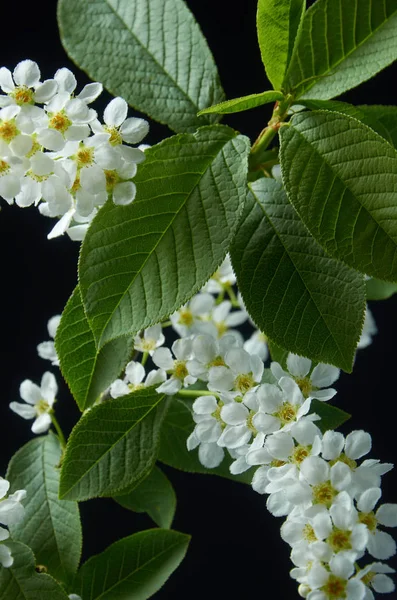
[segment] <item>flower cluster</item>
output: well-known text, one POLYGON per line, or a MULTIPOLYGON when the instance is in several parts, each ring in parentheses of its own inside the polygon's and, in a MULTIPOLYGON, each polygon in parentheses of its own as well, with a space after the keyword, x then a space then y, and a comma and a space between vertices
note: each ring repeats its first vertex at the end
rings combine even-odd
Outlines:
POLYGON ((102 84, 90 83, 75 95, 77 83, 73 73, 65 68, 58 70, 53 78, 42 82, 38 65, 29 59, 18 63, 12 74, 6 67, 0 68, 0 87, 4 94, 0 95, 0 194, 10 205, 15 201, 19 207, 37 206, 42 215, 60 218, 49 234, 49 238, 57 237, 65 232, 74 240, 82 240, 91 221, 100 207, 111 197, 116 204, 125 205, 133 201, 136 191, 133 180, 138 165, 145 157, 142 149, 130 146, 139 143, 147 135, 149 127, 146 120, 138 118, 127 118, 128 105, 121 97, 114 98, 105 109, 103 116, 104 123, 99 122, 97 112, 89 106, 102 93, 102 84))
MULTIPOLYGON (((0 523, 7 526, 16 524, 22 521, 24 517, 24 508, 21 502, 26 496, 26 490, 19 490, 7 496, 10 486, 10 482, 0 476, 0 523)), ((0 564, 4 567, 9 568, 13 563, 13 559, 10 548, 2 542, 9 538, 9 531, 0 525, 0 564)))
MULTIPOLYGON (((311 360, 292 354, 288 355, 285 368, 275 361, 265 370, 268 353, 265 336, 256 328, 246 342, 237 327, 249 321, 242 299, 233 292, 235 279, 228 257, 215 275, 199 293, 172 315, 168 323, 154 325, 134 337, 135 358, 126 365, 123 377, 115 380, 98 401, 107 396, 117 398, 144 387, 155 386, 159 393, 193 396, 192 411, 195 426, 187 441, 188 450, 198 449, 199 460, 206 468, 217 468, 227 454, 231 457, 230 472, 235 475, 254 468, 252 488, 260 494, 268 494, 267 508, 274 516, 287 517, 281 529, 282 538, 291 546, 291 558, 295 566, 290 573, 298 582, 300 595, 311 600, 373 600, 372 590, 383 593, 395 590, 389 575, 393 570, 383 562, 397 552, 394 540, 382 527, 397 526, 397 505, 385 504, 377 506, 381 496, 381 476, 393 467, 371 459, 358 462, 371 450, 371 437, 363 431, 354 431, 346 437, 334 431, 321 432, 312 401, 326 402, 335 396, 336 390, 332 386, 339 377, 339 369, 325 364, 312 365, 311 360), (179 337, 170 348, 165 347, 163 329, 169 325, 179 337), (368 553, 376 562, 360 565, 368 553), (144 366, 149 359, 154 367, 147 373, 144 366)), ((54 375, 46 371, 40 387, 28 380, 21 383, 20 393, 26 404, 11 402, 10 408, 25 418, 35 418, 31 431, 41 434, 50 427, 57 388, 54 375)), ((49 340, 38 345, 38 356, 60 365, 53 340, 61 317, 57 314, 48 321, 49 340)), ((368 310, 370 326, 362 347, 367 346, 376 330, 368 310)))

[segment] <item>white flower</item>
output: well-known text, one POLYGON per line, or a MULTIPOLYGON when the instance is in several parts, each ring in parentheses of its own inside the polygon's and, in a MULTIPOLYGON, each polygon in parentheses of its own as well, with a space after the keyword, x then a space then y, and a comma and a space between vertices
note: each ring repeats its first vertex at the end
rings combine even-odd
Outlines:
POLYGON ((395 570, 387 565, 379 562, 377 562, 366 566, 366 567, 357 573, 357 578, 363 579, 366 586, 366 594, 362 600, 374 600, 374 595, 369 588, 369 586, 374 589, 378 593, 390 593, 395 591, 395 585, 392 579, 387 574, 395 573, 395 570))
POLYGON ((165 341, 165 338, 162 332, 162 328, 161 324, 157 324, 148 328, 143 331, 143 338, 139 335, 135 336, 134 341, 134 349, 139 351, 143 353, 148 352, 152 356, 156 348, 157 348, 163 345, 165 341))
POLYGON ((223 392, 234 390, 243 394, 255 387, 260 383, 263 374, 264 366, 258 355, 249 355, 246 351, 241 348, 231 348, 226 353, 224 359, 227 366, 214 366, 209 369, 208 378, 208 390, 223 392))
POLYGON ((40 81, 41 74, 37 63, 30 60, 24 60, 17 64, 12 74, 7 68, 3 67, 0 70, 0 87, 7 96, 0 96, 0 106, 16 105, 19 107, 28 107, 34 103, 41 103, 48 102, 55 94, 58 88, 58 84, 54 79, 48 80, 42 83, 40 81))
POLYGON ((123 141, 129 144, 138 144, 149 133, 149 124, 146 120, 139 118, 127 118, 128 108, 127 102, 122 97, 117 97, 110 101, 106 108, 103 115, 105 126, 102 126, 98 120, 91 123, 91 127, 95 134, 105 132, 109 134, 110 139, 113 144, 119 144, 123 141))
POLYGON ((365 590, 364 584, 356 577, 351 578, 355 570, 354 563, 356 555, 348 551, 341 552, 330 559, 328 571, 320 562, 314 563, 309 572, 307 578, 307 583, 312 590, 307 596, 307 600, 332 600, 342 598, 346 600, 361 600, 364 598, 365 590))
POLYGON ((253 418, 253 425, 260 431, 267 434, 274 432, 281 429, 286 431, 303 416, 307 414, 310 409, 311 398, 305 399, 298 386, 290 377, 283 377, 278 381, 279 387, 273 384, 264 384, 260 385, 256 392, 259 405, 259 410, 253 418))
POLYGON ((169 317, 173 327, 181 337, 196 333, 205 332, 205 323, 209 321, 211 312, 215 304, 214 298, 210 294, 204 293, 198 293, 188 302, 190 303, 184 305, 169 317))
POLYGON ((337 380, 340 374, 340 370, 333 366, 320 363, 313 369, 312 373, 308 377, 312 364, 309 359, 290 353, 287 359, 287 365, 289 373, 285 372, 277 362, 271 362, 271 369, 274 376, 278 381, 282 377, 290 375, 296 381, 305 397, 315 398, 319 400, 326 401, 330 399, 336 394, 336 390, 328 387, 337 380))
MULTIPOLYGON (((9 482, 1 477, 0 478, 0 523, 9 526, 20 522, 24 517, 25 512, 21 502, 26 496, 26 490, 18 490, 12 494, 6 497, 10 486, 9 482)), ((0 563, 3 567, 8 568, 13 564, 13 560, 10 549, 1 542, 9 538, 9 531, 0 526, 0 563)))
MULTIPOLYGON (((55 345, 53 341, 46 341, 41 343, 37 346, 37 350, 40 357, 47 360, 51 361, 52 365, 59 366, 59 359, 56 352, 55 345)), ((54 341, 56 333, 59 324, 61 319, 61 315, 54 315, 48 322, 47 327, 49 335, 54 341)))
POLYGON ((377 487, 373 488, 369 488, 360 495, 357 500, 357 507, 359 511, 358 519, 361 523, 365 524, 369 532, 368 547, 368 552, 375 558, 382 560, 388 559, 396 553, 396 542, 389 534, 378 529, 379 525, 387 527, 397 527, 397 504, 384 504, 380 505, 375 514, 374 511, 375 507, 381 496, 381 490, 377 487))
POLYGON ((247 341, 244 342, 243 347, 249 354, 256 354, 265 362, 269 355, 267 344, 267 338, 263 333, 258 330, 256 330, 247 341))
POLYGON ((130 361, 125 368, 125 380, 117 379, 110 385, 110 394, 114 399, 129 394, 134 391, 147 387, 160 384, 166 381, 166 373, 163 369, 149 371, 144 383, 145 375, 146 375, 144 366, 140 362, 130 361))
POLYGON ((223 262, 217 270, 212 276, 202 289, 202 291, 214 294, 218 294, 222 292, 226 287, 236 284, 236 277, 233 271, 229 254, 227 254, 223 262))
POLYGON ((11 402, 9 406, 16 413, 25 419, 35 419, 31 429, 34 433, 38 434, 46 432, 51 424, 51 413, 58 387, 54 375, 47 371, 43 376, 41 382, 41 388, 30 380, 24 380, 20 387, 20 394, 22 398, 27 404, 23 404, 18 402, 11 402))
POLYGON ((170 378, 157 388, 157 392, 172 395, 176 393, 183 387, 188 387, 198 380, 189 374, 187 367, 187 361, 193 359, 192 346, 192 340, 188 338, 182 338, 173 342, 172 351, 177 360, 174 360, 170 351, 168 348, 157 348, 153 354, 152 359, 155 365, 171 374, 170 378))

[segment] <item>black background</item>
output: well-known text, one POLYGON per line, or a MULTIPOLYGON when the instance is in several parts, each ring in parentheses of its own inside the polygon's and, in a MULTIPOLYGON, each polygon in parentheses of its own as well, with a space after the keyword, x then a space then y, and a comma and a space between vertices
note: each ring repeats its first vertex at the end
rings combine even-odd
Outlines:
MULTIPOLYGON (((264 499, 247 486, 213 477, 181 473, 165 468, 177 491, 178 506, 173 528, 193 535, 187 558, 156 598, 224 599, 260 594, 265 598, 298 598, 295 584, 288 576, 290 565, 288 547, 279 539, 280 522, 267 513, 264 499)), ((0 225, 0 269, 1 277, 0 306, 1 323, 0 394, 0 473, 4 476, 9 458, 24 443, 31 439, 30 424, 11 412, 8 407, 10 401, 19 399, 18 387, 25 377, 37 382, 48 368, 58 375, 57 370, 37 356, 36 345, 48 338, 46 327, 48 318, 61 311, 76 282, 76 265, 79 245, 65 238, 48 241, 46 237, 54 222, 41 216, 35 208, 10 207, 1 200, 0 225)), ((353 413, 353 418, 343 431, 362 428, 371 432, 374 441, 373 456, 392 463, 396 456, 396 376, 395 349, 397 326, 397 296, 387 301, 371 305, 379 330, 373 346, 359 353, 353 375, 342 375, 338 384, 339 395, 335 399, 339 406, 353 413)), ((228 98, 262 91, 268 87, 256 42, 255 23, 256 1, 231 3, 225 0, 188 0, 188 4, 198 19, 219 67, 222 82, 228 98)), ((4 3, 1 16, 2 26, 0 64, 12 69, 21 59, 30 58, 38 62, 44 79, 52 77, 57 68, 66 66, 74 70, 81 88, 89 79, 68 60, 59 40, 54 0, 41 0, 41 3, 4 3)), ((84 532, 83 559, 102 550, 110 543, 137 530, 153 527, 149 517, 130 513, 109 500, 95 500, 81 504, 84 532)), ((344 95, 343 99, 353 103, 392 104, 396 101, 393 85, 397 72, 395 64, 381 73, 375 79, 344 95)), ((269 107, 224 119, 228 123, 254 139, 269 118, 269 107)), ((60 383, 61 390, 58 396, 57 414, 66 431, 70 431, 79 414, 64 385, 60 383)), ((384 477, 384 500, 395 501, 397 488, 395 473, 384 477)), ((148 142, 155 143, 170 133, 165 127, 153 124, 148 142)), ((105 95, 99 110, 111 98, 105 95)))

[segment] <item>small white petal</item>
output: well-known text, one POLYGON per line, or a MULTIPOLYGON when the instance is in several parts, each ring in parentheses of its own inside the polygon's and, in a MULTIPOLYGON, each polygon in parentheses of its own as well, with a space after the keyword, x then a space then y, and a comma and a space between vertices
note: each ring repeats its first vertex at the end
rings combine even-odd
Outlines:
POLYGON ((367 549, 370 554, 377 559, 382 560, 386 560, 392 557, 396 552, 396 542, 388 533, 380 531, 375 531, 375 533, 371 533, 369 537, 367 549))
POLYGON ((122 124, 120 130, 123 140, 129 144, 136 144, 143 140, 149 132, 149 124, 146 120, 139 118, 128 118, 122 124))
POLYGON ((236 425, 245 424, 249 413, 247 409, 243 404, 239 403, 231 403, 222 407, 221 412, 221 417, 224 422, 229 425, 236 425))
POLYGON ((34 383, 30 380, 25 380, 21 383, 19 391, 21 398, 26 402, 32 405, 36 404, 40 401, 42 397, 41 393, 41 389, 34 383))
POLYGON ((35 93, 35 102, 40 103, 48 102, 55 94, 58 88, 58 83, 54 79, 50 79, 45 81, 42 83, 36 86, 35 93))
POLYGON ((305 377, 309 373, 311 366, 311 362, 308 358, 302 357, 292 353, 289 353, 287 360, 287 367, 290 373, 295 377, 305 377))
POLYGON ((12 76, 11 72, 5 67, 1 67, 0 70, 0 88, 6 93, 11 93, 15 89, 15 85, 12 76))
POLYGON ((320 363, 314 368, 310 378, 313 385, 319 388, 326 388, 333 384, 340 376, 340 370, 333 366, 325 364, 320 363))
POLYGON ((142 364, 137 362, 132 361, 127 364, 125 369, 125 373, 127 378, 132 384, 136 385, 140 384, 143 380, 145 376, 145 369, 142 364))
POLYGON ((380 506, 376 513, 376 517, 379 523, 387 527, 397 527, 397 504, 386 503, 380 506))
POLYGON ((40 434, 46 432, 49 428, 51 425, 51 418, 49 414, 47 413, 43 413, 35 420, 31 428, 32 432, 36 434, 40 434))
POLYGON ((206 396, 202 396, 197 398, 194 402, 192 407, 194 412, 199 415, 210 414, 217 410, 218 406, 215 396, 208 395, 206 396))
POLYGON ((120 97, 116 97, 109 103, 105 109, 103 117, 106 124, 111 127, 114 126, 118 127, 124 122, 127 116, 128 110, 128 106, 125 100, 120 97))
POLYGON ((345 449, 345 453, 349 458, 354 459, 358 459, 370 452, 372 446, 372 442, 370 434, 364 431, 360 430, 351 432, 346 438, 345 449))
POLYGON ((13 73, 14 79, 16 84, 28 87, 32 87, 36 86, 39 82, 41 74, 38 65, 34 62, 30 60, 25 60, 19 63, 18 63, 13 73))
POLYGON ((76 79, 73 73, 69 69, 65 68, 60 68, 55 74, 54 78, 58 84, 60 92, 66 92, 70 94, 74 91, 77 85, 76 79))
POLYGON ((203 466, 210 469, 218 467, 221 463, 224 457, 224 450, 214 443, 202 443, 199 448, 199 460, 203 466))
POLYGON ((377 487, 373 487, 375 488, 370 488, 364 491, 359 497, 357 503, 357 507, 359 511, 366 513, 373 511, 382 494, 381 489, 377 487))
POLYGON ((103 84, 96 82, 94 82, 89 84, 85 85, 81 92, 77 96, 77 98, 84 101, 85 103, 89 104, 95 100, 99 97, 103 90, 103 84))
POLYGON ((124 206, 129 205, 135 199, 136 193, 136 188, 135 184, 131 181, 126 181, 128 182, 117 183, 113 191, 113 200, 114 204, 124 206))
POLYGON ((36 415, 36 411, 34 407, 30 405, 24 404, 17 402, 11 402, 9 406, 11 410, 23 418, 28 420, 34 418, 36 415))

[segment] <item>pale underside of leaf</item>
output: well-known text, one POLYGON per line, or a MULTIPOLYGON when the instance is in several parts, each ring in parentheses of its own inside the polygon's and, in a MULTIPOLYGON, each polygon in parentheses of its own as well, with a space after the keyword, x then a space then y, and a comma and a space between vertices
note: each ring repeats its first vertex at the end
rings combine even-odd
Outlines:
POLYGON ((197 127, 213 122, 216 117, 197 117, 197 112, 202 108, 222 101, 224 96, 214 60, 199 27, 183 0, 84 0, 60 0, 58 7, 58 18, 62 42, 71 57, 92 79, 101 81, 112 94, 122 96, 131 105, 177 132, 194 131, 197 127))
POLYGON ((114 497, 115 500, 124 507, 135 512, 146 512, 159 527, 170 528, 176 509, 176 496, 173 488, 169 480, 158 467, 154 467, 147 477, 134 489, 129 493, 114 497))
POLYGON ((92 224, 83 244, 79 266, 81 290, 86 311, 93 332, 100 345, 121 335, 132 334, 166 318, 202 287, 224 258, 238 222, 245 201, 248 143, 248 139, 223 126, 201 128, 195 135, 184 134, 170 138, 148 151, 147 160, 141 166, 135 179, 138 189, 136 200, 128 207, 118 207, 108 204, 103 207, 92 224))
POLYGON ((60 488, 60 497, 70 500, 85 500, 93 497, 115 495, 141 478, 151 470, 156 458, 159 430, 166 408, 163 395, 150 388, 145 388, 128 396, 106 402, 93 408, 81 418, 69 438, 62 466, 60 488))
POLYGON ((184 558, 190 539, 188 535, 168 530, 155 529, 155 530, 142 531, 127 538, 122 539, 108 547, 103 553, 92 557, 82 567, 75 583, 76 591, 86 600, 113 600, 118 597, 122 600, 145 600, 150 597, 161 587, 184 558))
POLYGON ((381 0, 374 2, 370 0, 318 0, 307 12, 304 19, 300 39, 294 51, 286 77, 285 87, 288 91, 295 90, 298 97, 325 99, 335 97, 369 79, 397 59, 397 7, 394 0, 381 0))
POLYGON ((201 110, 199 114, 209 114, 213 113, 220 114, 230 114, 249 110, 263 105, 269 103, 284 100, 284 95, 280 92, 270 90, 262 93, 248 95, 240 98, 231 99, 202 110, 201 110))
POLYGON ((76 502, 65 502, 58 499, 61 449, 58 439, 51 433, 30 441, 18 451, 10 461, 7 476, 12 483, 12 491, 19 489, 26 489, 28 500, 25 504, 25 514, 23 522, 10 526, 12 538, 27 545, 33 550, 38 564, 45 565, 49 574, 53 575, 56 579, 64 581, 76 571, 79 563, 82 546, 82 536, 78 506, 76 502))
POLYGON ((280 154, 283 178, 289 198, 314 237, 328 252, 361 272, 386 280, 397 281, 397 152, 386 141, 372 130, 353 118, 337 113, 319 111, 296 115, 289 126, 281 129, 281 150, 280 154))
POLYGON ((7 540, 7 545, 10 549, 14 560, 13 565, 9 568, 0 567, 0 598, 3 600, 68 600, 68 596, 61 586, 49 575, 41 573, 37 573, 35 569, 35 558, 30 548, 23 543, 7 540))
POLYGON ((281 347, 319 362, 332 363, 350 372, 364 317, 365 299, 363 277, 326 254, 310 235, 289 203, 281 184, 271 179, 262 179, 251 185, 252 193, 247 202, 237 235, 232 246, 231 255, 239 287, 249 313, 259 329, 281 347))
POLYGON ((92 405, 104 391, 120 374, 131 356, 133 341, 131 337, 121 337, 106 344, 101 350, 97 350, 94 337, 83 308, 79 287, 77 285, 65 308, 56 336, 56 347, 60 362, 60 368, 81 411, 92 405))

